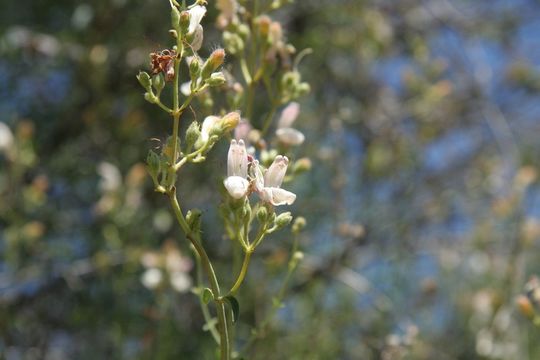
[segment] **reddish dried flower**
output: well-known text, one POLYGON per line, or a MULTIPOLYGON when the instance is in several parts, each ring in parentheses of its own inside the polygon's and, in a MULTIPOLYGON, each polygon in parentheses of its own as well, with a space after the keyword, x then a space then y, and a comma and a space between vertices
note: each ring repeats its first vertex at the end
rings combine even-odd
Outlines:
POLYGON ((166 81, 172 81, 174 78, 174 61, 177 55, 175 51, 166 49, 159 52, 154 52, 150 54, 151 62, 151 70, 153 75, 160 74, 158 73, 163 72, 166 81))

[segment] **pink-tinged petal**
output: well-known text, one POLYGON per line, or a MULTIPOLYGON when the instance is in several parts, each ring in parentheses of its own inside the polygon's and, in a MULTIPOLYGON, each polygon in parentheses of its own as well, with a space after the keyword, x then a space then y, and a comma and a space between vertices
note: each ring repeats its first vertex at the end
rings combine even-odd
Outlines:
POLYGON ((276 135, 281 143, 288 145, 295 146, 299 145, 303 143, 305 139, 305 137, 303 133, 293 128, 278 128, 276 131, 276 135))
POLYGON ((300 106, 299 104, 295 102, 291 102, 288 106, 285 107, 281 114, 280 118, 278 122, 278 128, 290 128, 298 116, 300 111, 300 106))
POLYGON ((229 148, 227 165, 227 176, 239 176, 243 178, 247 178, 248 156, 244 141, 242 140, 237 141, 233 139, 229 148))
POLYGON ((287 169, 288 163, 288 158, 280 155, 278 155, 274 160, 265 175, 264 180, 265 187, 280 187, 282 183, 287 169))
POLYGON ((228 176, 224 181, 224 185, 230 196, 236 199, 240 199, 246 195, 249 187, 249 183, 246 179, 239 176, 228 176))
POLYGON ((285 205, 289 205, 293 204, 297 196, 293 193, 283 189, 275 187, 266 187, 259 193, 262 200, 270 203, 275 206, 285 205))

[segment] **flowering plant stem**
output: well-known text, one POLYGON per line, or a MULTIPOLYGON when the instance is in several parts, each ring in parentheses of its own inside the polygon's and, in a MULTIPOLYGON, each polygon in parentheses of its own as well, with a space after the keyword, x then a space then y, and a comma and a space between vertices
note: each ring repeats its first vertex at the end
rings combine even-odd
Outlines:
POLYGON ((218 318, 218 328, 220 335, 220 343, 221 359, 226 360, 230 359, 230 333, 226 319, 226 310, 224 301, 221 295, 218 280, 210 260, 203 246, 199 235, 193 234, 184 216, 177 198, 176 191, 174 185, 168 193, 172 207, 178 222, 200 258, 202 265, 207 275, 216 305, 218 318))

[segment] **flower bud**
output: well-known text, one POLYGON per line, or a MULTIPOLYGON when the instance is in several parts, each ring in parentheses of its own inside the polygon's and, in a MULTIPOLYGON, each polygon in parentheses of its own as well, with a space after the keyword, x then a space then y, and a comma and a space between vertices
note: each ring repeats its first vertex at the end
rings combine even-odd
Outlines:
POLYGON ((233 54, 237 54, 244 50, 244 41, 238 34, 226 31, 223 35, 223 39, 225 47, 228 53, 233 54))
POLYGON ((225 56, 225 52, 224 49, 219 48, 214 50, 204 64, 201 71, 201 76, 204 80, 208 79, 213 72, 217 70, 217 68, 223 64, 225 56))
POLYGON ((306 224, 306 220, 305 218, 300 216, 301 217, 297 217, 293 223, 292 227, 292 231, 294 234, 298 234, 300 232, 305 228, 306 224))
POLYGON ((193 121, 190 125, 186 131, 185 142, 186 140, 186 151, 189 151, 198 140, 200 138, 201 134, 197 121, 193 121))
POLYGON ((280 214, 276 217, 275 222, 276 227, 279 229, 280 229, 288 225, 292 220, 292 216, 290 212, 286 212, 281 214, 280 214))
POLYGON ((206 82, 208 85, 213 87, 220 86, 226 83, 226 79, 222 72, 215 72, 211 74, 210 78, 206 80, 206 82))
POLYGON ((303 259, 304 257, 304 253, 300 251, 296 251, 293 255, 293 260, 297 262, 303 259))
POLYGON ((308 158, 304 157, 299 159, 294 163, 293 168, 293 172, 294 174, 298 174, 309 171, 311 169, 312 165, 311 160, 308 158))
POLYGON ((191 61, 189 65, 189 70, 192 83, 194 84, 198 78, 200 74, 201 68, 200 60, 196 57, 194 57, 191 61))
POLYGON ((190 13, 187 11, 182 11, 180 14, 179 21, 179 25, 182 36, 183 35, 187 34, 189 28, 190 20, 190 13))
POLYGON ((190 228, 193 232, 199 232, 201 227, 201 217, 202 213, 201 210, 197 209, 192 209, 187 212, 186 216, 186 220, 190 228))
POLYGON ((227 114, 221 119, 221 125, 220 123, 223 132, 227 132, 234 129, 238 124, 240 121, 240 114, 237 112, 231 112, 227 114))
POLYGON ((171 12, 171 24, 173 28, 173 29, 178 30, 180 29, 180 14, 179 10, 175 7, 172 7, 171 12))
POLYGON ((245 24, 239 24, 237 31, 237 32, 242 39, 242 40, 246 41, 249 37, 250 33, 250 27, 245 24))
POLYGON ((311 90, 311 88, 309 84, 305 82, 301 82, 296 88, 297 96, 299 97, 304 96, 309 94, 311 90))
POLYGON ((143 71, 140 71, 138 75, 136 77, 143 88, 148 89, 151 87, 151 80, 149 74, 143 71))
POLYGON ((261 206, 257 211, 257 218, 260 223, 263 224, 267 221, 268 213, 268 211, 266 207, 265 206, 261 206))
POLYGON ((165 82, 161 74, 158 74, 152 78, 152 84, 158 94, 162 91, 165 85, 165 82))
POLYGON ((266 15, 260 15, 255 21, 258 26, 260 35, 263 37, 265 37, 268 35, 270 27, 272 20, 266 15))
POLYGON ((144 95, 144 99, 150 103, 154 104, 155 103, 157 102, 157 97, 151 92, 146 92, 144 95))
POLYGON ((148 170, 150 174, 153 179, 157 179, 157 177, 160 171, 160 160, 159 155, 154 152, 154 151, 150 150, 148 153, 147 158, 147 164, 148 170))

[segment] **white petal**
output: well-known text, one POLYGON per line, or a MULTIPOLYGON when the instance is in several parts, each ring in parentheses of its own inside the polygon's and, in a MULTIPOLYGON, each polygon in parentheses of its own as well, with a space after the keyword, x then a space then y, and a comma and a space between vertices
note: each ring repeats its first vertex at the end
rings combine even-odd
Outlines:
POLYGON ((204 36, 203 28, 201 25, 197 25, 196 30, 195 28, 193 39, 191 43, 192 50, 196 52, 197 51, 201 48, 204 36))
POLYGON ((261 193, 260 191, 260 196, 262 200, 270 203, 275 206, 285 205, 289 205, 293 204, 297 196, 293 193, 283 189, 275 187, 265 187, 261 193))
POLYGON ((280 187, 282 183, 287 169, 288 163, 288 158, 284 156, 279 155, 275 157, 273 162, 266 173, 264 177, 264 181, 265 187, 280 187))
POLYGON ((228 176, 224 181, 224 185, 231 197, 235 199, 239 199, 245 196, 247 192, 249 186, 249 182, 244 178, 237 176, 228 176))
POLYGON ((290 145, 295 146, 299 145, 303 143, 305 139, 305 137, 303 133, 293 128, 278 128, 276 131, 276 136, 278 137, 279 141, 286 145, 290 145))
POLYGON ((229 148, 227 166, 227 176, 239 176, 245 179, 247 176, 248 159, 247 152, 244 141, 242 140, 237 141, 233 139, 229 148))
POLYGON ((190 23, 188 28, 188 32, 189 34, 193 33, 198 26, 202 20, 207 11, 205 7, 198 5, 195 6, 189 10, 190 16, 190 23))
POLYGON ((207 116, 204 120, 202 124, 201 131, 201 140, 205 142, 208 140, 210 133, 211 130, 214 126, 220 119, 219 117, 215 116, 207 116))
POLYGON ((114 165, 108 162, 101 162, 98 166, 97 171, 101 178, 99 185, 100 189, 105 192, 110 191, 114 191, 120 188, 122 181, 122 176, 120 170, 114 165))
POLYGON ((251 177, 255 180, 254 185, 255 183, 255 190, 259 192, 263 190, 264 186, 264 177, 258 160, 254 160, 251 166, 251 177))
POLYGON ((191 93, 191 81, 189 81, 181 84, 180 89, 181 93, 186 96, 189 96, 191 93))
POLYGON ((299 104, 295 102, 291 102, 287 107, 285 107, 281 114, 280 118, 278 122, 278 128, 286 128, 291 127, 291 126, 294 122, 298 116, 300 111, 300 106, 299 104))

